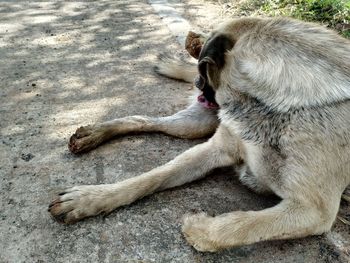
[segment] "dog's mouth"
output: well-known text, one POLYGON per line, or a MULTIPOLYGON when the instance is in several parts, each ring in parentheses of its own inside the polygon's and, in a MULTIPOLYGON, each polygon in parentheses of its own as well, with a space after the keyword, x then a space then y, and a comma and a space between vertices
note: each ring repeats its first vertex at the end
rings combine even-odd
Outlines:
MULTIPOLYGON (((207 99, 206 94, 208 91, 206 93, 205 84, 206 83, 201 83, 204 81, 199 77, 197 77, 195 81, 195 85, 198 89, 202 91, 202 92, 197 98, 197 102, 198 100, 199 104, 206 108, 211 109, 218 109, 219 107, 220 106, 216 103, 214 97, 213 100, 215 101, 209 100, 207 99)), ((213 93, 212 96, 210 97, 213 97, 213 93)))
POLYGON ((211 102, 206 99, 203 93, 197 97, 197 101, 204 107, 210 109, 218 109, 219 107, 219 105, 215 102, 211 102))

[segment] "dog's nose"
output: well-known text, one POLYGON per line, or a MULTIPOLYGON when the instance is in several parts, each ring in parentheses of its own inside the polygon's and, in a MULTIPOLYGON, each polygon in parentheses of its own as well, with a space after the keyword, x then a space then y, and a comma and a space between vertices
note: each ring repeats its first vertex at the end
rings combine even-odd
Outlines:
POLYGON ((195 85, 198 89, 202 90, 204 85, 202 84, 204 84, 203 80, 201 76, 197 76, 194 81, 195 85))

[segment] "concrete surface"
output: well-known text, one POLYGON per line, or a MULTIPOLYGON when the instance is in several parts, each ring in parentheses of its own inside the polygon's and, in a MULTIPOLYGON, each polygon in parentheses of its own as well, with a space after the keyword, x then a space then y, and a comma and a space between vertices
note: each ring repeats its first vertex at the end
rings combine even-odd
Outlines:
MULTIPOLYGON (((156 76, 151 67, 160 51, 172 52, 182 49, 154 11, 145 0, 107 0, 102 1, 1 1, 0 6, 0 176, 0 262, 224 262, 350 262, 348 254, 350 237, 349 228, 337 221, 332 231, 326 235, 295 240, 268 242, 232 249, 213 254, 209 253, 199 253, 186 244, 180 233, 181 215, 191 210, 203 210, 215 214, 235 210, 262 209, 279 201, 275 198, 258 196, 243 187, 226 171, 216 171, 207 179, 145 198, 132 205, 118 209, 106 218, 96 217, 68 226, 60 225, 53 221, 47 212, 47 205, 54 194, 65 187, 80 184, 110 183, 134 176, 166 162, 193 145, 200 142, 176 139, 159 134, 120 137, 89 153, 76 157, 67 151, 67 139, 81 125, 133 114, 168 115, 184 107, 191 86, 156 76)), ((219 6, 198 1, 190 0, 183 5, 180 1, 170 1, 195 26, 212 23, 220 10, 219 6)), ((349 207, 342 203, 341 208, 345 212, 349 207)))

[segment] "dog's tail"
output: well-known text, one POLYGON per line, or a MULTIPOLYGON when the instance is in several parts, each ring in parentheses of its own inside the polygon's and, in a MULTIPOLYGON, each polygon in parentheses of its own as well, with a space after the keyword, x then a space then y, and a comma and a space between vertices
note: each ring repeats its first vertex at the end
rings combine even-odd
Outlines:
POLYGON ((159 74, 167 77, 191 83, 193 82, 198 73, 196 64, 185 61, 179 58, 172 57, 163 54, 158 56, 157 63, 158 64, 154 66, 154 71, 159 74))

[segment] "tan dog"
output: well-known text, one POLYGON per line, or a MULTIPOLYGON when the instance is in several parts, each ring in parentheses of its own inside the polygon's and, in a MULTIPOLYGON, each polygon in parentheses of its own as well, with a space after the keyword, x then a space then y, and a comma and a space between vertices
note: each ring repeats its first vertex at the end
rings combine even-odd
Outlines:
POLYGON ((259 192, 272 192, 283 199, 277 206, 260 211, 232 212, 215 217, 211 217, 203 213, 185 216, 182 230, 188 242, 200 251, 214 251, 223 248, 247 244, 265 240, 294 238, 320 234, 329 231, 337 215, 342 193, 350 182, 350 42, 334 33, 317 25, 288 19, 261 19, 245 18, 227 22, 212 32, 202 49, 198 62, 198 72, 195 66, 160 64, 157 69, 162 74, 177 78, 191 80, 200 72, 195 84, 203 93, 187 109, 169 117, 157 118, 142 116, 127 117, 96 125, 79 128, 71 138, 70 149, 74 153, 89 150, 114 136, 134 132, 162 132, 182 138, 199 138, 215 133, 208 141, 190 149, 164 165, 134 178, 113 184, 103 185, 75 186, 60 194, 50 205, 49 211, 58 222, 72 223, 86 217, 113 210, 152 193, 184 184, 203 177, 214 168, 233 165, 239 170, 241 182, 259 192))

